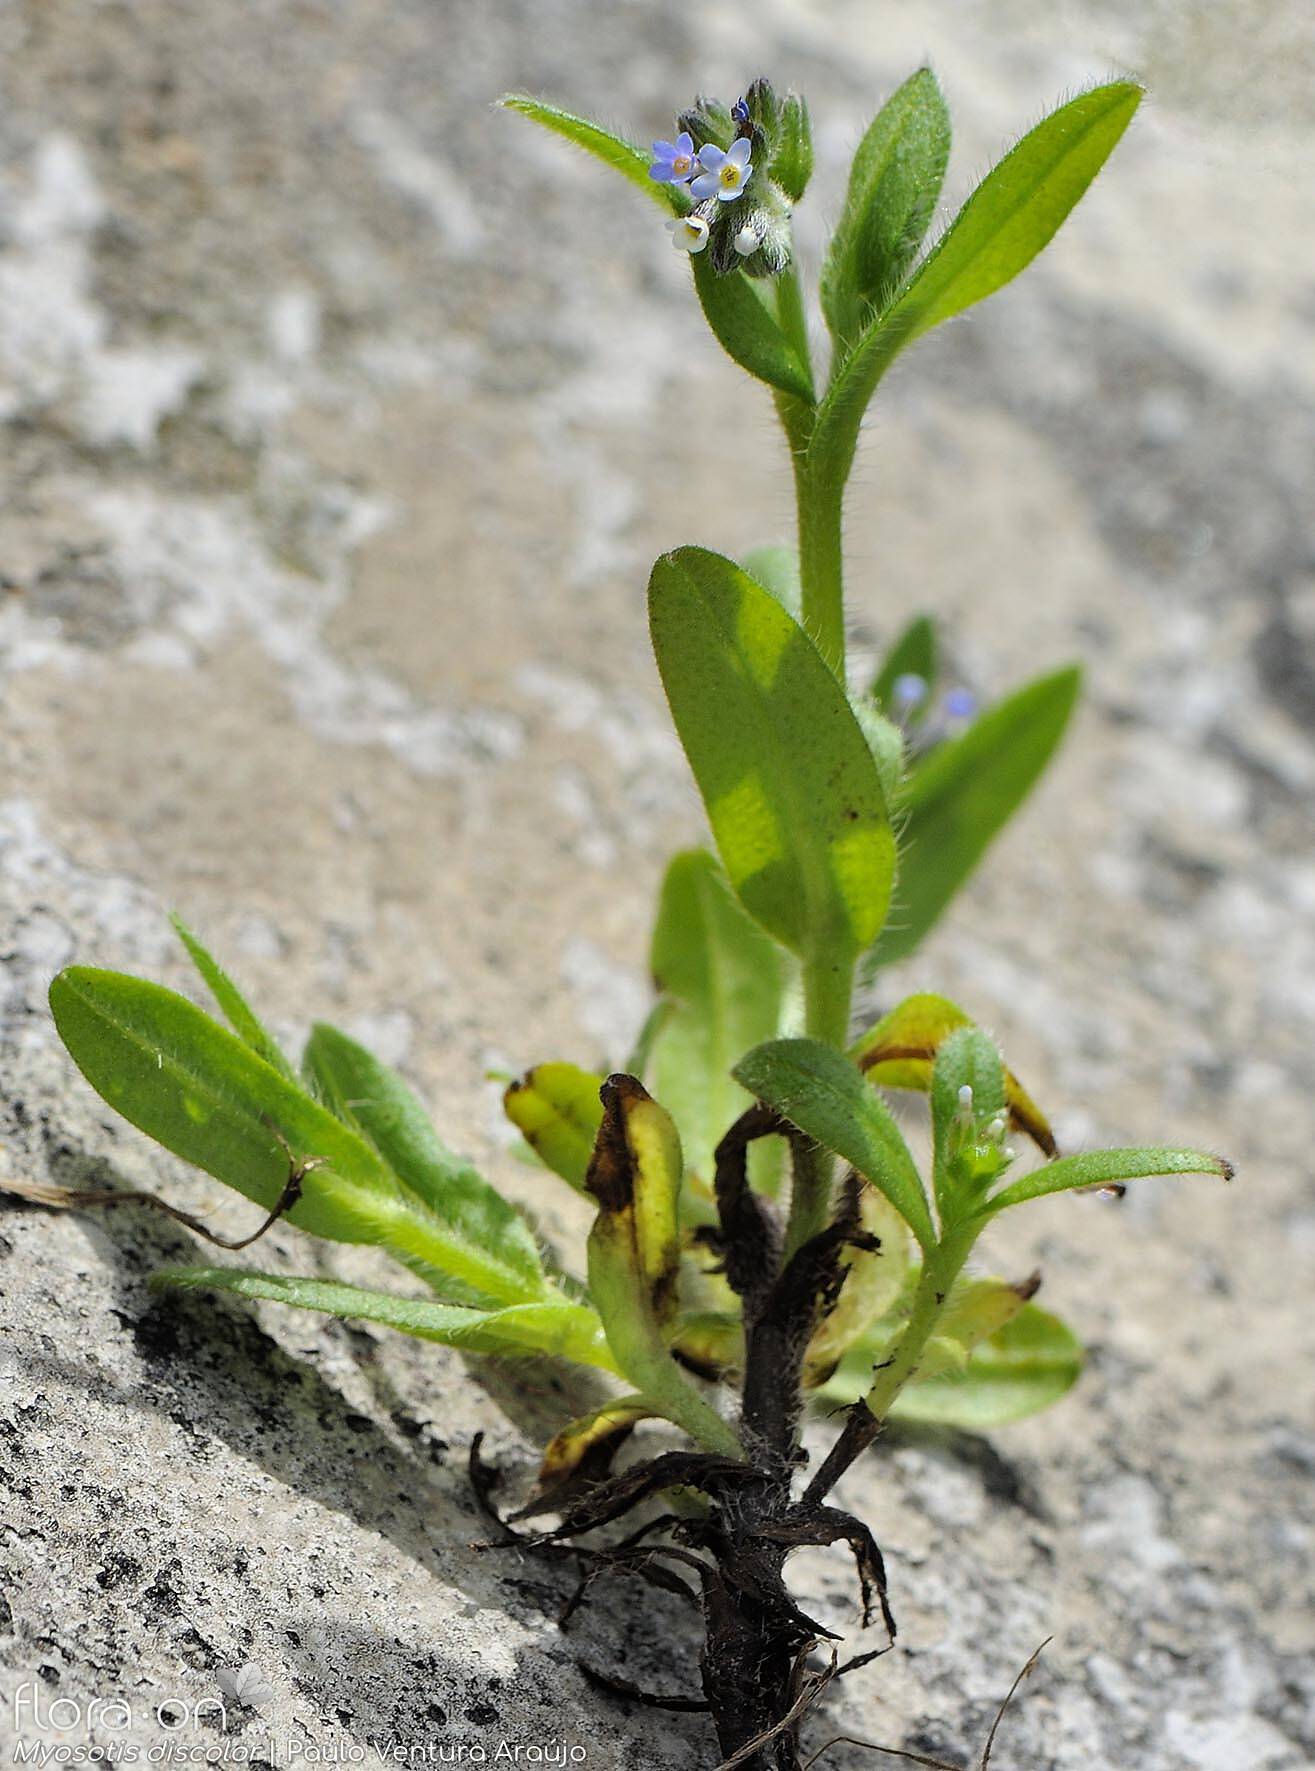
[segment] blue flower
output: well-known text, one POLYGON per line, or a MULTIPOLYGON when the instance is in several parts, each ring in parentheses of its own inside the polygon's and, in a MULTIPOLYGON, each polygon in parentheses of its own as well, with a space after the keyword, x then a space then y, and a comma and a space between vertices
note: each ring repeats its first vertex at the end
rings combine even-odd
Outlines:
POLYGON ((967 688, 956 688, 946 694, 943 704, 944 714, 948 720, 956 722, 968 721, 977 711, 977 697, 967 688))
POLYGON ((652 142, 653 162, 649 168, 649 175, 654 181, 685 185, 694 175, 696 170, 696 159, 693 140, 689 132, 681 132, 674 143, 660 140, 652 142))
POLYGON ((740 196, 753 171, 750 159, 752 148, 749 138, 742 137, 733 142, 728 153, 710 142, 701 149, 699 155, 700 172, 691 185, 691 193, 698 201, 715 196, 722 201, 733 201, 740 196))
POLYGON ((917 708, 926 698, 928 691, 928 683, 924 677, 914 672, 906 672, 896 677, 892 690, 892 699, 898 715, 903 718, 917 708))

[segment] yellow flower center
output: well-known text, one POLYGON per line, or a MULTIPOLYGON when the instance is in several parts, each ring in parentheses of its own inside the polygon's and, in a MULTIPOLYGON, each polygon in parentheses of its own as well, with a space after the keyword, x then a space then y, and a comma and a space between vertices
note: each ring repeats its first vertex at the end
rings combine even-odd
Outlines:
POLYGON ((692 164, 692 157, 687 155, 676 155, 672 162, 673 171, 682 177, 690 171, 692 164))
POLYGON ((741 168, 733 163, 727 161, 720 170, 720 181, 725 188, 735 188, 741 181, 741 168))

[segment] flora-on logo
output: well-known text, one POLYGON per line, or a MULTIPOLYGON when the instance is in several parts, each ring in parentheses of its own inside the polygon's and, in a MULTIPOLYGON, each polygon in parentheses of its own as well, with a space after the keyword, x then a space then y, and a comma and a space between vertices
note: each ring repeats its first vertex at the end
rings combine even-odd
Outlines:
POLYGON ((272 1701, 276 1694, 272 1685, 266 1680, 258 1667, 252 1662, 248 1662, 235 1671, 221 1671, 217 1676, 217 1682, 225 1697, 247 1708, 259 1710, 272 1701))

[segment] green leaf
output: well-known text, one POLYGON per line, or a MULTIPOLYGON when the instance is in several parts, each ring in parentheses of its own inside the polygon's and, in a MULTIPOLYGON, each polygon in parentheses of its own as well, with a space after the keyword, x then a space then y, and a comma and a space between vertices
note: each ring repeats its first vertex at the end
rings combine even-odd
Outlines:
POLYGON ((567 1062, 548 1062, 536 1066, 506 1089, 503 1099, 505 1113, 545 1165, 578 1190, 582 1192, 603 1112, 599 1093, 604 1078, 567 1062))
POLYGON ((798 202, 803 196, 813 170, 813 147, 807 102, 801 95, 791 92, 782 100, 779 118, 777 143, 768 168, 768 177, 780 187, 793 202, 798 202))
POLYGON ((540 1291, 545 1280, 535 1235, 523 1217, 467 1162, 446 1147, 419 1101, 402 1078, 342 1032, 324 1023, 315 1024, 303 1058, 325 1104, 371 1143, 404 1186, 467 1242, 496 1256, 501 1264, 522 1274, 527 1291, 540 1291))
POLYGON ((902 632, 884 659, 868 693, 887 717, 900 717, 906 725, 916 725, 922 721, 932 696, 938 676, 937 642, 933 623, 926 615, 915 618, 902 632), (911 707, 897 706, 894 694, 895 682, 905 676, 917 676, 928 686, 921 702, 911 707))
POLYGON ((499 102, 503 107, 526 117, 589 153, 619 173, 663 208, 681 215, 688 210, 691 201, 683 188, 649 178, 650 156, 643 149, 594 122, 524 94, 507 94, 499 102))
POLYGON ((942 1227, 957 1219, 1000 1173, 1006 1161, 998 1145, 980 1138, 981 1129, 1006 1110, 1005 1076, 1000 1054, 993 1041, 977 1027, 968 1026, 950 1032, 937 1049, 930 1085, 934 1189, 942 1227), (972 1105, 966 1117, 959 1102, 963 1088, 971 1089, 972 1105))
POLYGON ((1056 749, 1075 705, 1081 681, 1077 666, 1037 679, 982 714, 963 734, 940 745, 910 777, 901 799, 902 843, 895 908, 869 963, 872 968, 901 960, 917 947, 980 861, 989 845, 1030 792, 1056 749))
POLYGON ((1117 81, 1091 89, 1057 109, 1027 134, 978 186, 917 272, 887 321, 903 330, 905 344, 998 290, 1020 273, 1049 242, 1090 185, 1126 129, 1144 94, 1134 82, 1117 81))
POLYGON ((670 1117, 634 1077, 614 1074, 603 1087, 603 1117, 586 1185, 600 1207, 588 1240, 588 1291, 604 1324, 610 1348, 621 1371, 660 1412, 709 1449, 733 1456, 741 1454, 737 1436, 681 1371, 667 1348, 666 1331, 675 1325, 680 1254, 679 1215, 681 1160, 679 1141, 670 1117))
POLYGON ((673 857, 663 882, 650 959, 655 984, 672 1005, 651 1046, 650 1073, 654 1092, 674 1118, 680 1133, 687 1169, 710 1183, 714 1174, 713 1150, 735 1119, 751 1104, 751 1097, 731 1078, 731 1066, 747 1048, 772 1037, 778 1029, 783 985, 781 956, 770 940, 740 907, 716 858, 704 850, 692 850, 673 857))
POLYGON ((933 1247, 936 1239, 926 1195, 913 1158, 889 1110, 847 1057, 811 1039, 785 1039, 758 1046, 736 1065, 734 1076, 757 1098, 769 1104, 803 1134, 839 1156, 881 1192, 909 1226, 924 1251, 933 1247))
POLYGON ((1173 1175, 1211 1175, 1230 1181, 1234 1173, 1231 1164, 1223 1157, 1192 1150, 1150 1147, 1104 1150, 1071 1156, 1049 1163, 1010 1184, 983 1205, 981 1215, 992 1215, 1026 1201, 1069 1190, 1118 1185, 1134 1179, 1173 1175))
POLYGON ((841 359, 829 391, 819 407, 809 454, 824 479, 843 479, 852 458, 862 416, 884 372, 899 352, 925 332, 999 289, 1025 268, 1049 241, 1090 184, 1126 128, 1142 97, 1142 88, 1122 80, 1087 91, 1044 119, 988 174, 894 302, 870 322, 847 357, 841 359))
POLYGON ((811 373, 779 323, 769 303, 769 285, 735 270, 718 275, 705 253, 691 258, 695 288, 709 326, 729 356, 758 380, 810 404, 814 396, 811 373))
POLYGON ((186 999, 145 979, 78 966, 57 975, 49 994, 58 1033, 88 1082, 116 1111, 169 1150, 271 1211, 289 1179, 289 1157, 280 1136, 298 1160, 317 1159, 288 1218, 309 1233, 340 1241, 383 1245, 440 1289, 487 1301, 510 1302, 543 1293, 511 1265, 470 1244, 406 1193, 375 1148, 186 999))
POLYGON ((948 159, 951 134, 950 119, 933 73, 922 67, 882 107, 860 143, 853 160, 846 201, 830 243, 819 287, 826 323, 842 349, 852 343, 877 307, 897 288, 922 241, 938 199, 948 159))
POLYGON ((888 1411, 891 1419, 982 1431, 1036 1414, 1064 1397, 1082 1372, 1083 1354, 1079 1341, 1059 1318, 1028 1303, 1010 1323, 976 1347, 963 1370, 925 1379, 916 1378, 905 1386, 888 1411))
POLYGON ((176 913, 172 913, 170 921, 197 969, 233 1029, 246 1044, 290 1082, 297 1082, 295 1071, 274 1040, 266 1031, 233 982, 176 913))
POLYGON ((796 622, 802 623, 802 587, 798 553, 796 547, 783 545, 765 545, 746 554, 741 562, 744 570, 776 598, 796 622))
POLYGON ((726 872, 745 909, 776 939, 809 963, 840 967, 875 936, 886 914, 894 868, 894 837, 876 766, 843 689, 810 639, 769 592, 722 555, 685 547, 658 560, 649 584, 652 641, 675 723, 699 787, 726 872))
POLYGON ((167 1267, 152 1275, 152 1284, 171 1288, 217 1290, 357 1320, 369 1321, 473 1354, 562 1357, 619 1375, 608 1349, 598 1315, 586 1306, 561 1301, 529 1303, 488 1311, 404 1297, 344 1283, 224 1267, 167 1267))

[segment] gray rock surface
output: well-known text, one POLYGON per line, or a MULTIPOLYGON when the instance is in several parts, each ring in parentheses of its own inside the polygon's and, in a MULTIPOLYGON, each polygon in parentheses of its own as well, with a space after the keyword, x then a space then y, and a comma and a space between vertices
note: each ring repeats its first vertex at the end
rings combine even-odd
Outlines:
MULTIPOLYGON (((1113 0, 1095 7, 741 0, 703 9, 540 0, 252 0, 238 8, 160 0, 60 0, 0 7, 0 411, 7 454, 0 549, 2 1160, 12 1174, 148 1184, 236 1229, 242 1208, 113 1119, 61 1057, 43 1002, 50 974, 75 956, 192 987, 163 915, 181 907, 290 1038, 321 1013, 360 1033, 416 1080, 449 1138, 542 1206, 542 1184, 508 1157, 486 1069, 554 1055, 614 1059, 643 1012, 645 927, 663 856, 699 823, 646 648, 641 589, 653 555, 687 538, 734 551, 788 534, 788 478, 764 397, 717 355, 654 215, 587 162, 487 106, 502 89, 527 86, 653 134, 697 86, 730 94, 761 68, 810 91, 820 166, 799 230, 814 262, 853 141, 879 95, 930 52, 956 115, 953 194, 1060 91, 1119 65, 1147 74, 1156 94, 1109 174, 1038 270, 902 364, 871 423, 850 509, 855 644, 872 650, 914 606, 944 618, 959 675, 985 693, 1076 654, 1090 665, 1086 707, 1055 775, 899 985, 944 988, 993 1026, 1068 1140, 1194 1140, 1235 1156, 1237 1185, 1149 1183, 1121 1206, 1055 1201, 992 1246, 1007 1271, 1044 1265, 1048 1297, 1092 1344, 1089 1373, 1063 1408, 990 1438, 893 1438, 845 1487, 889 1552, 901 1647, 836 1690, 811 1728, 968 1758, 1018 1667, 1043 1635, 1055 1638, 999 1740, 1001 1766, 1287 1771, 1315 1762, 1312 1651, 1311 1105, 1315 1079, 1315 551, 1310 528, 1315 322, 1308 202, 1315 36, 1308 7, 1113 0)), ((561 1635, 562 1571, 479 1551, 463 1456, 476 1429, 517 1481, 570 1399, 558 1373, 514 1381, 432 1349, 288 1311, 152 1298, 145 1277, 189 1239, 141 1216, 72 1217, 8 1208, 0 1214, 0 1741, 56 1737, 14 1705, 121 1701, 142 1752, 171 1737, 149 1711, 173 1699, 177 1740, 280 1763, 470 1747, 577 1745, 598 1768, 712 1765, 705 1725, 599 1694, 577 1658, 669 1692, 691 1680, 695 1642, 684 1616, 610 1588, 561 1635), (274 1693, 217 1725, 218 1676, 254 1662, 274 1693)), ((805 1598, 845 1629, 856 1617, 846 1568, 822 1555, 797 1565, 805 1598)), ((276 1232, 266 1261, 377 1278, 374 1262, 276 1232)), ((550 1228, 580 1228, 553 1197, 550 1228)), ((852 1745, 826 1763, 876 1763, 852 1745)))

